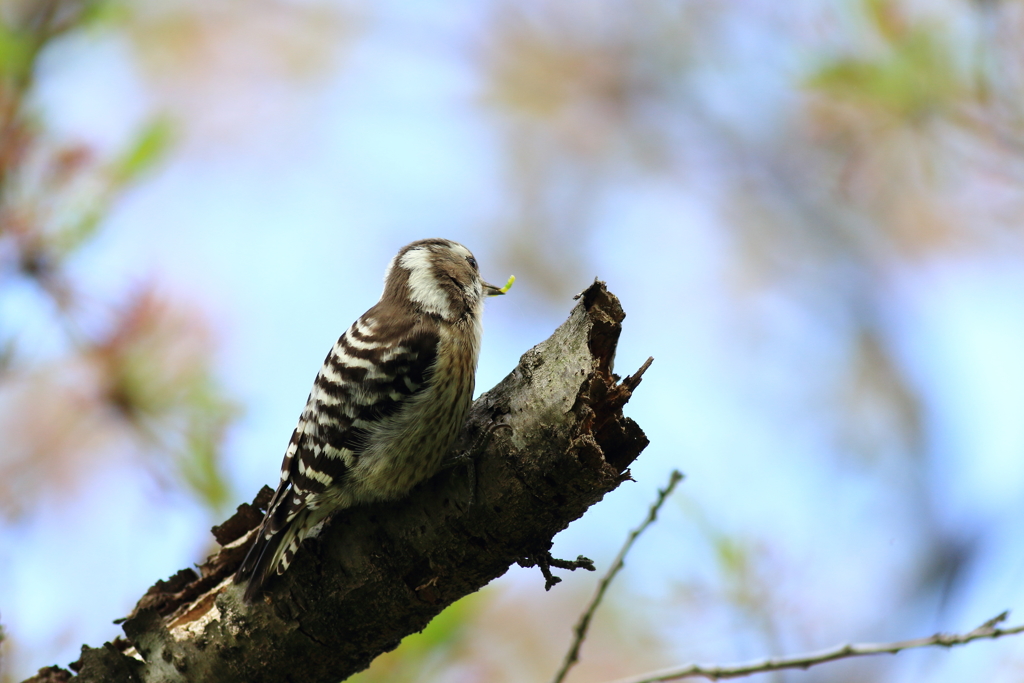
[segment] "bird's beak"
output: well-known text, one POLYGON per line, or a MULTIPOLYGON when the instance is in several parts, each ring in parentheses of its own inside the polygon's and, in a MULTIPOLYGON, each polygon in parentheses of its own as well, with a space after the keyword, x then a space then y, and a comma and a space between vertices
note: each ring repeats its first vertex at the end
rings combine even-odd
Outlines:
POLYGON ((515 276, 511 276, 504 287, 498 287, 485 282, 482 283, 484 292, 486 296, 504 295, 511 287, 515 280, 515 276))

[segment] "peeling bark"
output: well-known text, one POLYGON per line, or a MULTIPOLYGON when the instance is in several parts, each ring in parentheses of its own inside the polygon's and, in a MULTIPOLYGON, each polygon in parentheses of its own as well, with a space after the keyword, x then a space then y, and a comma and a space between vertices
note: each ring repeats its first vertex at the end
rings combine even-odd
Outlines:
POLYGON ((420 630, 446 606, 502 575, 512 564, 539 565, 549 578, 551 567, 587 566, 584 557, 577 563, 554 560, 549 554, 553 536, 629 477, 627 468, 649 442, 638 425, 621 412, 649 362, 621 383, 611 368, 624 314, 616 297, 597 281, 583 293, 568 319, 550 338, 524 354, 512 373, 477 400, 454 448, 453 464, 400 502, 351 509, 336 516, 316 540, 306 542, 287 573, 270 581, 264 600, 246 606, 231 579, 268 499, 266 490, 213 532, 223 548, 196 571, 185 570, 151 588, 123 624, 126 637, 98 648, 83 647, 72 681, 170 683, 190 680, 246 683, 293 681, 334 683, 366 668, 377 655, 395 648, 405 636, 420 630))

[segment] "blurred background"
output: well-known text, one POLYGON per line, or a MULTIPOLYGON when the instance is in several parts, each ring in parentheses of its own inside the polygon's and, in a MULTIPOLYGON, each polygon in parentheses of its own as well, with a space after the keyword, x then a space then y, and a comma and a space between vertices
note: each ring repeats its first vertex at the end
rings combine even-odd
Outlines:
MULTIPOLYGON (((0 681, 19 681, 46 664, 68 665, 82 644, 101 645, 148 585, 204 558, 215 546, 208 528, 277 477, 279 461, 317 370, 336 337, 378 297, 387 260, 408 241, 440 235, 473 249, 489 281, 518 276, 510 295, 488 303, 477 391, 488 389, 567 316, 574 295, 600 276, 627 311, 616 367, 624 376, 652 355, 657 359, 627 409, 652 439, 626 483, 555 540, 556 556, 589 555, 603 573, 674 467, 688 474, 655 526, 640 540, 597 618, 571 681, 595 683, 691 660, 722 663, 861 641, 969 630, 1008 607, 1024 620, 1024 7, 1017 0, 489 0, 436 2, 297 0, 3 0, 0 4, 0 625, 0 681)), ((546 682, 555 671, 598 575, 576 572, 547 594, 539 571, 515 568, 374 664, 358 681, 546 682)), ((762 676, 773 682, 1024 681, 1024 640, 1017 638, 762 676)))

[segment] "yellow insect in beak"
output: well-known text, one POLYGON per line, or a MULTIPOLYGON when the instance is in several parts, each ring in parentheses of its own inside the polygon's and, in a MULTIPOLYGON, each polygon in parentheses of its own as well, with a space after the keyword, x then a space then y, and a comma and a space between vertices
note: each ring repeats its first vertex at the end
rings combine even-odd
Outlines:
POLYGON ((483 283, 484 293, 488 296, 505 295, 512 286, 515 280, 515 276, 511 275, 506 283, 503 287, 499 288, 493 285, 487 283, 483 283))

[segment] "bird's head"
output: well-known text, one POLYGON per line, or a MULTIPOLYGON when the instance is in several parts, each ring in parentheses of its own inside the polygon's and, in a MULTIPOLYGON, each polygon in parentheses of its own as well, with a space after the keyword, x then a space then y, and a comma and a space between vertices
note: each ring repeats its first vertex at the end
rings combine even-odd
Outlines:
POLYGON ((476 259, 466 247, 454 241, 434 238, 417 241, 402 248, 389 265, 385 277, 385 288, 382 299, 405 300, 421 311, 451 321, 479 315, 484 297, 504 294, 511 285, 513 277, 505 287, 500 288, 482 280, 476 259))

